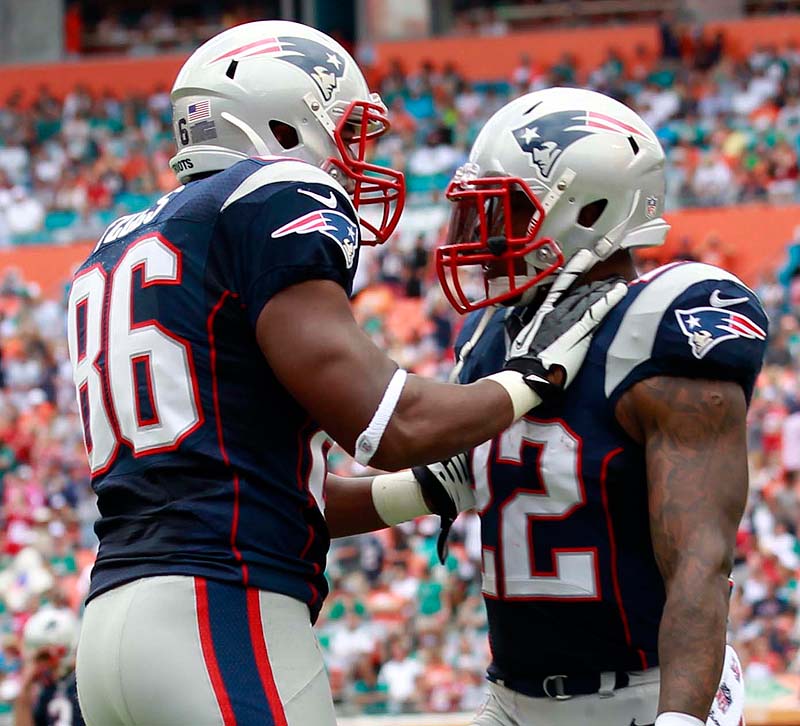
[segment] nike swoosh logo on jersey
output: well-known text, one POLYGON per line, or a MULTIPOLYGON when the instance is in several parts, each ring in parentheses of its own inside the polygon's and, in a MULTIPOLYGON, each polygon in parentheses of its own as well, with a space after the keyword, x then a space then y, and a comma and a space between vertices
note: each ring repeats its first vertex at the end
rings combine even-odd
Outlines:
POLYGON ((720 289, 715 289, 712 293, 709 300, 711 306, 721 308, 727 307, 744 303, 749 301, 749 297, 731 298, 720 298, 720 289))
POLYGON ((298 189, 298 192, 307 196, 317 201, 330 209, 334 209, 337 205, 337 201, 334 195, 333 191, 329 192, 329 196, 325 197, 310 190, 304 189, 298 189))

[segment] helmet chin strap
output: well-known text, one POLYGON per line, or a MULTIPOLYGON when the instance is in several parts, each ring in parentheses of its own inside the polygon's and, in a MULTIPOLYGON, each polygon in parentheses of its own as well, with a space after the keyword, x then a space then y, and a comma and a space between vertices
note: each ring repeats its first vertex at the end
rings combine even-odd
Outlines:
POLYGON ((575 280, 599 262, 608 258, 619 248, 627 232, 627 225, 638 207, 641 191, 637 189, 633 196, 632 202, 628 215, 617 225, 595 243, 593 249, 583 248, 576 252, 557 275, 545 299, 530 322, 517 336, 513 344, 515 353, 528 348, 539 329, 544 317, 551 312, 562 295, 571 287, 575 280))

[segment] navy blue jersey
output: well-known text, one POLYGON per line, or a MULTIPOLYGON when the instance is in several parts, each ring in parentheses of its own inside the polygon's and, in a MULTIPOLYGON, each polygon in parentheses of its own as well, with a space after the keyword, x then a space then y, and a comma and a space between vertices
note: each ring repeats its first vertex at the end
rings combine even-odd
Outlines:
MULTIPOLYGON (((532 675, 644 669, 658 664, 657 634, 666 595, 650 540, 644 448, 629 438, 615 419, 614 407, 621 395, 639 380, 662 375, 737 381, 750 398, 766 345, 767 318, 756 296, 731 274, 706 264, 672 264, 630 283, 628 294, 604 321, 595 336, 582 369, 560 403, 537 408, 494 439, 472 450, 472 465, 482 522, 483 583, 493 656, 489 677, 523 683, 532 675)), ((499 309, 465 360, 459 379, 464 384, 501 369, 507 349, 510 318, 521 311, 499 309)), ((480 313, 468 320, 457 344, 457 351, 475 332, 480 313)))
POLYGON ((75 672, 73 672, 56 683, 43 688, 38 697, 33 714, 33 723, 37 726, 86 726, 81 713, 78 699, 75 672))
POLYGON ((327 437, 277 380, 257 344, 254 328, 263 306, 282 289, 307 280, 332 280, 350 293, 358 257, 359 229, 354 209, 344 190, 323 171, 299 161, 250 159, 167 194, 153 208, 113 223, 75 276, 69 302, 69 345, 88 455, 101 517, 95 527, 101 544, 91 583, 90 597, 138 577, 174 574, 200 576, 282 593, 307 602, 315 618, 327 590, 323 574, 329 537, 317 500, 324 478, 327 437))

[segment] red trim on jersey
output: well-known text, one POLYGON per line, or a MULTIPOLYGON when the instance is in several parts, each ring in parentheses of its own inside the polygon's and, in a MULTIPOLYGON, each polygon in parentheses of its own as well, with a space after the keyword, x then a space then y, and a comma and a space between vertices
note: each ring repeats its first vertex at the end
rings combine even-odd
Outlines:
POLYGON ((131 365, 133 373, 135 410, 138 424, 141 427, 158 424, 160 421, 156 405, 152 378, 151 361, 151 356, 148 352, 131 358, 131 365), (151 414, 149 418, 145 418, 141 409, 141 402, 138 392, 140 380, 137 374, 137 365, 141 363, 144 365, 144 381, 147 392, 151 414))
MULTIPOLYGON (((491 465, 494 458, 497 455, 500 433, 490 442, 486 458, 485 468, 486 472, 486 481, 488 496, 486 505, 483 508, 476 510, 479 516, 483 516, 489 509, 494 501, 494 493, 491 474, 491 465)), ((476 447, 471 450, 469 457, 470 472, 472 477, 472 481, 475 482, 475 450, 479 447, 476 447)))
MULTIPOLYGON (((497 572, 500 565, 497 556, 496 547, 487 546, 482 544, 481 549, 481 565, 482 575, 485 577, 484 557, 487 552, 490 555, 495 565, 495 572, 494 576, 495 582, 495 592, 491 593, 483 589, 483 582, 481 592, 483 597, 494 600, 501 600, 500 591, 501 582, 497 572)), ((494 657, 491 646, 491 639, 489 639, 490 651, 494 657)))
POLYGON ((91 415, 90 408, 88 388, 88 379, 78 387, 78 399, 79 411, 87 454, 90 457, 93 450, 93 444, 90 427, 90 419, 91 415))
MULTIPOLYGON (((218 445, 225 466, 232 469, 227 451, 225 446, 218 390, 218 382, 216 364, 216 345, 214 331, 214 323, 217 315, 224 305, 228 297, 237 298, 238 294, 225 290, 210 312, 207 321, 207 327, 209 347, 209 360, 212 383, 212 393, 218 445)), ((247 585, 249 580, 248 566, 244 563, 242 555, 236 544, 239 520, 240 498, 240 485, 238 473, 232 470, 232 479, 234 499, 230 537, 230 546, 234 557, 241 567, 243 585, 247 585)))
POLYGON ((629 287, 634 285, 645 284, 651 282, 670 270, 678 266, 690 264, 690 261, 686 260, 681 260, 672 262, 657 268, 638 277, 628 283, 629 287))
POLYGON ((222 716, 224 726, 236 726, 237 721, 220 671, 214 648, 210 622, 207 586, 204 578, 194 577, 194 585, 198 627, 205 666, 209 676, 214 694, 222 716))
MULTIPOLYGON (((123 435, 117 421, 119 442, 124 442, 129 446, 132 456, 136 459, 157 454, 169 453, 178 449, 186 438, 202 427, 205 421, 205 413, 202 406, 192 347, 189 341, 166 328, 161 322, 154 318, 134 323, 135 281, 137 274, 141 277, 140 289, 144 290, 150 287, 164 285, 181 286, 183 274, 183 252, 156 230, 143 235, 132 242, 114 266, 110 275, 111 289, 107 297, 109 305, 113 296, 116 273, 131 252, 140 244, 155 238, 175 256, 175 276, 171 278, 156 278, 148 280, 146 273, 146 259, 130 267, 130 285, 128 315, 130 332, 150 327, 154 328, 166 337, 180 344, 185 350, 189 379, 191 384, 197 420, 192 426, 180 434, 174 442, 161 446, 135 451, 134 442, 123 435)), ((108 338, 109 332, 106 327, 106 337, 103 350, 108 351, 108 338)), ((156 408, 153 414, 160 420, 156 408)), ((113 415, 117 416, 116 408, 113 415)))
POLYGON ((86 355, 88 332, 87 328, 88 318, 88 296, 77 302, 75 306, 76 328, 77 359, 76 363, 79 364, 83 361, 86 355), (83 319, 83 335, 81 335, 81 319, 83 319))
MULTIPOLYGON (((310 490, 309 480, 313 463, 313 459, 310 449, 311 441, 320 429, 315 430, 305 437, 304 433, 311 423, 311 419, 307 418, 298 430, 298 455, 296 473, 296 479, 299 490, 307 492, 309 506, 317 506, 314 497, 310 490), (304 470, 304 460, 306 455, 308 451, 309 460, 304 470)), ((304 561, 314 541, 316 534, 312 525, 307 522, 308 536, 298 558, 304 561)), ((306 581, 311 593, 309 604, 313 605, 319 598, 319 592, 312 582, 306 581)), ((313 564, 313 576, 318 576, 320 569, 317 562, 313 564)), ((324 472, 327 472, 327 464, 324 472)))
MULTIPOLYGON (((611 573, 614 592, 618 607, 627 645, 632 648, 632 638, 627 615, 621 594, 617 562, 617 549, 615 535, 608 502, 607 483, 607 476, 609 463, 614 457, 623 452, 623 448, 619 447, 606 454, 601 465, 600 488, 603 506, 608 530, 611 559, 611 573)), ((637 649, 643 669, 648 669, 646 657, 642 649, 637 649)))
MULTIPOLYGON (((526 518, 526 543, 529 561, 530 577, 558 577, 557 558, 558 553, 588 553, 593 555, 592 562, 596 596, 536 595, 507 595, 505 573, 503 568, 502 592, 501 599, 508 601, 596 602, 602 600, 601 580, 599 568, 599 553, 597 547, 550 547, 551 559, 551 571, 540 571, 536 568, 535 549, 532 527, 534 521, 547 522, 563 521, 571 516, 579 509, 587 504, 586 490, 583 478, 583 462, 582 457, 583 439, 569 425, 564 419, 558 417, 545 419, 527 415, 523 419, 536 424, 559 424, 576 442, 576 476, 579 486, 581 499, 560 515, 529 514, 526 518)), ((510 504, 518 493, 542 494, 547 495, 548 491, 542 473, 541 458, 545 445, 539 442, 530 441, 522 437, 517 461, 500 457, 499 436, 495 450, 496 463, 523 468, 527 465, 523 462, 524 447, 533 447, 537 448, 535 468, 539 482, 539 487, 517 487, 509 497, 499 506, 498 517, 497 559, 503 567, 505 545, 502 534, 502 521, 505 507, 510 504)))
MULTIPOLYGON (((90 478, 93 480, 108 471, 114 463, 120 447, 120 435, 117 417, 110 391, 110 387, 106 370, 100 367, 97 361, 101 354, 106 355, 108 340, 108 302, 110 298, 107 292, 109 276, 100 263, 96 263, 75 275, 73 279, 73 287, 79 279, 97 269, 103 276, 103 291, 101 305, 99 349, 92 365, 99 378, 101 390, 101 401, 107 418, 111 427, 114 438, 114 445, 106 464, 90 472, 90 478)), ((86 331, 88 346, 88 318, 87 316, 86 331)), ((88 296, 79 301, 88 301, 88 296)))
POLYGON ((254 589, 247 589, 247 605, 248 619, 251 643, 259 675, 275 726, 287 726, 287 721, 282 703, 275 682, 269 658, 262 626, 259 591, 254 589))

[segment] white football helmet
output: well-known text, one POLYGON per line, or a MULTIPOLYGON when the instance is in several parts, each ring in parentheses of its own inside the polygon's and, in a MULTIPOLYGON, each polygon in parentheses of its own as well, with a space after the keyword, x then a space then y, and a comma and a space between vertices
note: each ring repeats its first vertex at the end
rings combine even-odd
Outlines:
POLYGON ((529 93, 508 103, 487 122, 473 145, 468 162, 457 171, 446 192, 453 205, 447 243, 436 251, 437 270, 445 295, 456 309, 464 313, 493 304, 529 302, 534 286, 551 282, 571 259, 573 277, 622 248, 662 245, 669 226, 662 217, 665 196, 664 153, 653 131, 632 109, 598 92, 569 88, 551 88, 529 93), (463 269, 482 267, 485 297, 471 300, 460 277, 463 269))
POLYGON ((26 623, 23 630, 23 644, 25 652, 29 655, 33 655, 43 648, 52 648, 58 651, 58 661, 56 665, 57 676, 63 675, 70 670, 75 660, 79 631, 79 622, 77 617, 70 609, 45 606, 34 614, 26 623))
POLYGON ((365 78, 354 60, 338 42, 311 27, 287 21, 257 21, 231 28, 212 38, 195 51, 181 69, 172 88, 173 125, 178 151, 169 163, 182 184, 194 175, 222 170, 245 158, 280 156, 303 160, 326 170, 349 191, 357 210, 365 205, 379 205, 375 225, 362 219, 364 245, 385 242, 399 221, 406 191, 402 172, 365 162, 367 142, 388 131, 389 125, 386 108, 378 94, 370 93, 365 78))

